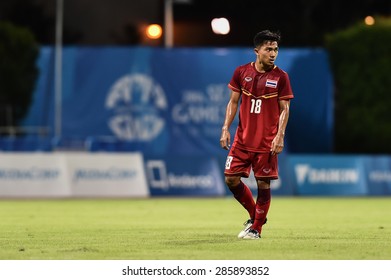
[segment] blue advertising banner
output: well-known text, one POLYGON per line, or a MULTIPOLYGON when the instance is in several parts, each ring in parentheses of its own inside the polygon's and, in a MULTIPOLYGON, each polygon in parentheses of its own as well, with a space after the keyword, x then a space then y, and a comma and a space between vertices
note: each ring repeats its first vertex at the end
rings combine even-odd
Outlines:
MULTIPOLYGON (((252 48, 178 48, 172 49, 140 47, 65 47, 63 51, 63 61, 61 138, 75 138, 83 140, 89 137, 100 139, 114 138, 132 143, 140 151, 147 155, 164 156, 168 153, 181 156, 206 155, 223 156, 224 152, 219 146, 219 138, 229 96, 227 85, 236 66, 255 60, 252 48)), ((291 104, 292 109, 287 134, 286 144, 291 152, 326 152, 332 149, 332 82, 326 54, 322 49, 281 49, 278 60, 278 65, 290 74, 295 97, 291 104)), ((24 125, 31 126, 49 127, 50 133, 54 133, 55 107, 53 76, 53 59, 54 51, 48 47, 43 47, 38 63, 41 73, 34 96, 34 101, 24 125)), ((232 130, 233 135, 237 124, 233 123, 232 130)))
POLYGON ((212 158, 202 157, 177 157, 145 158, 145 167, 147 179, 150 189, 151 196, 223 196, 226 192, 220 169, 216 160, 212 158))
POLYGON ((368 193, 363 162, 363 157, 351 156, 339 156, 333 155, 329 156, 313 155, 308 156, 304 155, 293 155, 289 157, 290 172, 292 180, 291 181, 298 195, 329 195, 333 196, 344 195, 350 196, 365 195, 368 193))
POLYGON ((376 196, 381 195, 391 195, 391 156, 367 156, 363 158, 366 174, 365 174, 368 187, 368 194, 376 196))

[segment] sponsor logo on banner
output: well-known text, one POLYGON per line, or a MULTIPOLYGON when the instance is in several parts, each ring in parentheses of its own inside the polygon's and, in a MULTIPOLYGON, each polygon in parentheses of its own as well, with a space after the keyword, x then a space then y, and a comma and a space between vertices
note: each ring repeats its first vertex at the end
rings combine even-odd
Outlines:
POLYGON ((391 183, 391 171, 381 170, 374 170, 369 172, 369 179, 372 181, 370 182, 379 183, 391 183))
POLYGON ((2 161, 0 161, 0 196, 9 197, 67 197, 70 193, 70 189, 67 181, 65 159, 62 154, 44 153, 26 153, 5 153, 1 154, 2 161))
POLYGON ((143 158, 141 153, 133 153, 121 154, 103 153, 83 154, 72 153, 67 156, 68 169, 72 191, 76 196, 97 197, 140 197, 148 196, 148 190, 143 163, 143 158))
POLYGON ((191 175, 187 173, 183 173, 177 174, 173 172, 167 172, 167 170, 165 162, 161 160, 152 160, 147 162, 147 174, 151 187, 166 190, 170 188, 181 188, 183 189, 190 188, 213 189, 216 185, 216 184, 213 174, 197 175, 191 175))
POLYGON ((29 166, 31 167, 11 168, 0 168, 0 180, 42 180, 46 181, 51 180, 57 180, 60 174, 60 170, 55 168, 44 168, 36 166, 29 166))
POLYGON ((292 164, 291 169, 292 178, 295 178, 294 182, 297 194, 310 195, 364 195, 368 193, 367 181, 365 178, 365 170, 363 162, 363 157, 345 156, 321 156, 323 155, 299 156, 290 156, 288 161, 292 164))
POLYGON ((299 186, 306 183, 315 184, 345 184, 349 183, 354 184, 358 184, 360 176, 359 171, 355 168, 315 168, 308 164, 296 164, 295 167, 296 179, 299 186))
POLYGON ((115 181, 128 180, 136 177, 138 174, 137 170, 131 169, 123 169, 116 167, 110 167, 104 169, 90 168, 81 168, 74 170, 73 177, 73 182, 77 183, 78 181, 83 180, 102 180, 115 181))
POLYGON ((365 156, 363 159, 365 164, 366 172, 366 180, 368 188, 368 195, 391 195, 391 157, 386 155, 379 155, 377 156, 365 156))
POLYGON ((20 154, 12 153, 3 154, 4 161, 0 161, 0 196, 11 197, 70 197, 74 196, 97 197, 147 197, 149 194, 144 169, 142 153, 113 154, 109 153, 70 153, 51 153, 42 155, 33 153, 20 154))
POLYGON ((105 107, 109 110, 114 111, 113 116, 109 119, 108 124, 112 132, 120 139, 125 140, 150 141, 154 139, 162 133, 166 126, 165 118, 161 115, 167 110, 168 106, 165 93, 161 86, 155 82, 153 78, 144 74, 131 74, 119 78, 110 89, 106 99, 105 107))
POLYGON ((173 159, 153 159, 146 161, 146 173, 151 191, 151 195, 224 195, 225 191, 220 171, 215 160, 207 159, 200 159, 181 157, 173 159))

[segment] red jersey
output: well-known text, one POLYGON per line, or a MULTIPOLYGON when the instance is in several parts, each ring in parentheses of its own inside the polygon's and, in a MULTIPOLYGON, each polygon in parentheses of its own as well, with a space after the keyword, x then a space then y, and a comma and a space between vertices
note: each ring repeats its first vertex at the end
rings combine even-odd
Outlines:
POLYGON ((241 94, 241 101, 239 113, 239 122, 232 147, 236 147, 253 152, 270 152, 272 141, 277 134, 280 114, 280 110, 278 101, 282 99, 292 99, 294 96, 292 91, 288 74, 284 71, 276 66, 270 71, 263 73, 257 71, 253 62, 252 62, 236 68, 228 87, 232 90, 241 94))

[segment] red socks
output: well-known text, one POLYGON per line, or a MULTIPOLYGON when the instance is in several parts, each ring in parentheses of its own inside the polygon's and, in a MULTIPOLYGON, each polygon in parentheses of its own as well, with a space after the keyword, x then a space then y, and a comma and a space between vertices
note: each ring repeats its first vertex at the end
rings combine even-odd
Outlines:
POLYGON ((241 181, 239 185, 236 187, 232 189, 230 189, 233 194, 235 198, 247 211, 248 212, 251 219, 254 219, 255 208, 255 204, 253 196, 251 191, 248 186, 247 186, 241 181))
POLYGON ((258 188, 258 194, 256 202, 254 201, 251 190, 241 181, 237 187, 230 189, 234 196, 237 201, 246 209, 249 214, 250 218, 254 221, 253 225, 250 227, 261 233, 262 227, 266 220, 267 214, 270 206, 271 198, 271 192, 270 188, 262 189, 258 188))
POLYGON ((255 213, 254 222, 251 228, 255 229, 256 230, 261 234, 262 226, 265 222, 270 205, 271 199, 271 192, 270 188, 267 189, 258 189, 258 194, 255 209, 255 213))

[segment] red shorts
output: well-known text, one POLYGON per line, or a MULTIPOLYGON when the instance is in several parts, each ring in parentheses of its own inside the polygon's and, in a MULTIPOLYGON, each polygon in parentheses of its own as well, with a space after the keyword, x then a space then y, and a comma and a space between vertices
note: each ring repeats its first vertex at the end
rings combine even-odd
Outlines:
POLYGON ((252 167, 254 173, 254 177, 260 180, 264 179, 268 179, 273 180, 278 179, 278 159, 277 155, 272 156, 271 153, 263 153, 251 152, 236 148, 232 148, 229 153, 227 157, 224 174, 228 177, 233 176, 249 177, 250 172, 252 167))

